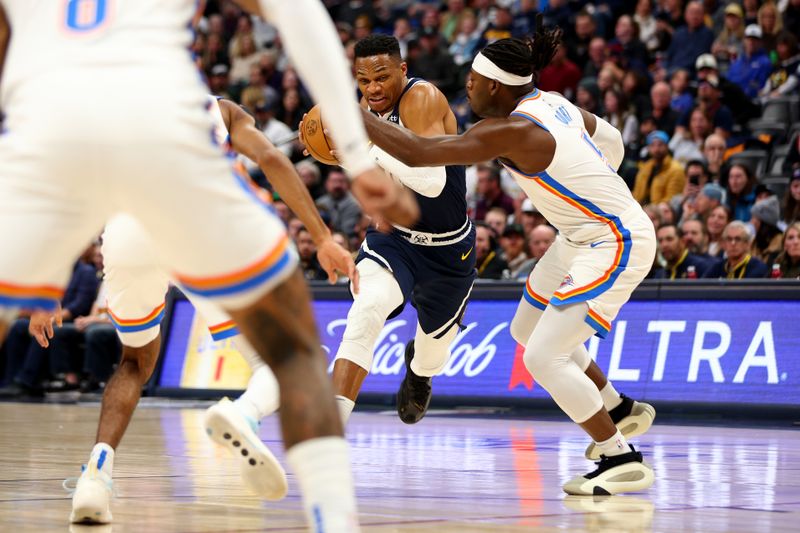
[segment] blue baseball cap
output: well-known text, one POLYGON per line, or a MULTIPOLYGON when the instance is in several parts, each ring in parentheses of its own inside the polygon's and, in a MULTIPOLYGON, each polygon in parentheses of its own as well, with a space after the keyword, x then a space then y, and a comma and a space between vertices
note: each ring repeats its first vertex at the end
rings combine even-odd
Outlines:
POLYGON ((646 140, 648 146, 657 140, 661 141, 665 144, 669 144, 669 137, 666 132, 659 130, 652 132, 648 135, 646 140))

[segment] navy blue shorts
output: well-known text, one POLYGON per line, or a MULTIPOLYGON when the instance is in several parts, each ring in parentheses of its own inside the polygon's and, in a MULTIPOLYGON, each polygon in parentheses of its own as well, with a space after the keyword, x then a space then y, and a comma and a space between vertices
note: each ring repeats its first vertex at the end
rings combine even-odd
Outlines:
POLYGON ((412 244, 395 232, 384 234, 370 228, 366 236, 366 246, 360 248, 356 262, 369 259, 391 270, 401 289, 404 299, 403 304, 388 317, 397 317, 409 299, 417 311, 419 324, 425 333, 437 332, 436 338, 442 337, 453 326, 459 323, 469 294, 476 276, 474 247, 476 230, 472 227, 469 233, 459 242, 443 246, 428 246, 412 244))

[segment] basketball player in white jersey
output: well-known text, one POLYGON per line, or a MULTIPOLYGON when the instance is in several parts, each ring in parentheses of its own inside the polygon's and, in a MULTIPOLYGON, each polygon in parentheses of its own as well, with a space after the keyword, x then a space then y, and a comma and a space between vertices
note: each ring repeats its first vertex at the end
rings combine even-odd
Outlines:
MULTIPOLYGON (((348 453, 314 323, 307 288, 281 221, 258 202, 233 170, 222 149, 211 141, 212 118, 205 104, 207 91, 188 52, 196 3, 192 0, 0 0, 12 35, 6 56, 0 93, 6 117, 0 141, 0 227, 14 229, 0 233, 0 308, 53 309, 62 295, 71 262, 112 215, 124 211, 135 217, 153 240, 155 251, 186 290, 213 299, 228 311, 252 346, 274 371, 280 387, 282 430, 289 462, 297 476, 309 522, 317 531, 358 531, 357 514, 348 453)), ((353 189, 367 210, 407 224, 413 222, 417 211, 411 196, 376 169, 369 156, 342 48, 322 5, 314 0, 266 2, 302 75, 330 120, 334 139, 355 179, 353 189)), ((86 468, 100 490, 105 456, 99 454, 86 468)))
MULTIPOLYGON (((95 445, 89 459, 105 454, 102 472, 111 478, 115 452, 132 416, 143 386, 149 380, 156 363, 160 344, 160 323, 164 313, 164 297, 170 281, 157 256, 150 238, 133 216, 123 214, 115 216, 107 225, 103 237, 104 266, 109 313, 123 345, 121 364, 105 389, 95 445)), ((251 367, 252 375, 244 394, 234 402, 224 399, 208 409, 206 416, 206 431, 214 441, 226 447, 239 461, 244 482, 252 491, 270 500, 282 499, 288 489, 284 469, 257 435, 258 422, 278 409, 279 393, 275 376, 241 335, 232 319, 214 303, 187 291, 187 296, 208 327, 215 342, 230 339, 251 367)), ((258 163, 282 198, 304 223, 309 230, 318 248, 318 259, 332 282, 336 282, 337 270, 345 273, 358 285, 358 275, 351 255, 333 241, 306 188, 289 160, 267 140, 255 126, 254 119, 234 103, 209 96, 208 105, 214 120, 214 135, 219 144, 258 163)), ((93 483, 80 481, 73 496, 72 521, 99 516, 96 521, 111 521, 109 490, 94 490, 93 483)))
POLYGON ((616 164, 621 160, 622 146, 619 133, 598 118, 578 108, 559 95, 539 91, 534 85, 540 69, 549 64, 560 38, 560 31, 546 31, 539 28, 532 40, 502 39, 486 47, 475 59, 466 85, 471 108, 484 119, 460 136, 420 137, 363 113, 371 140, 407 165, 420 166, 471 164, 497 158, 511 171, 524 191, 560 234, 529 277, 523 297, 511 325, 512 337, 525 346, 524 363, 536 381, 547 390, 565 413, 591 435, 594 445, 587 450, 587 456, 599 455, 598 469, 564 484, 565 492, 581 495, 606 494, 643 490, 654 482, 653 471, 629 444, 620 429, 639 434, 649 427, 655 412, 652 407, 620 397, 590 358, 584 344, 593 334, 605 337, 616 314, 651 268, 656 248, 653 225, 603 153, 615 154, 616 164), (608 414, 617 410, 616 421, 608 414))

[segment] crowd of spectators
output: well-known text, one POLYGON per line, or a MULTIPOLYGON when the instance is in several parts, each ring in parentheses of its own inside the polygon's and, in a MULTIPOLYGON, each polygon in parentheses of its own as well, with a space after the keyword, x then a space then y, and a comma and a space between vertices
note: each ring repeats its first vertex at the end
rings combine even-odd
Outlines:
MULTIPOLYGON (((797 277, 798 254, 792 251, 789 227, 800 214, 800 155, 798 90, 800 78, 800 0, 726 2, 722 1, 641 0, 637 2, 569 0, 325 0, 350 59, 355 41, 375 31, 396 36, 411 76, 421 76, 436 84, 448 98, 462 131, 479 119, 470 112, 463 87, 472 59, 485 44, 506 37, 523 37, 532 33, 537 13, 542 12, 545 24, 563 28, 563 42, 551 64, 541 72, 540 89, 557 91, 611 123, 621 131, 627 154, 618 172, 664 235, 663 242, 681 241, 683 247, 659 251, 652 277, 797 277), (743 232, 747 242, 746 273, 731 261, 730 232, 743 232), (687 226, 697 233, 686 270, 687 226)), ((193 47, 200 68, 207 74, 213 93, 236 100, 251 112, 266 135, 291 157, 329 225, 352 250, 358 249, 369 221, 362 216, 341 170, 307 160, 292 132, 313 102, 287 57, 275 28, 243 13, 229 1, 210 2, 193 47)), ((556 233, 523 195, 511 176, 493 161, 468 168, 468 199, 471 217, 479 223, 478 269, 482 279, 523 279, 556 233)), ((276 207, 294 236, 301 234, 304 269, 309 280, 325 277, 314 259, 313 245, 298 221, 276 196, 276 207)), ((253 165, 249 167, 256 182, 269 189, 269 180, 253 165)))
MULTIPOLYGON (((621 132, 627 155, 618 171, 656 226, 659 251, 650 276, 657 279, 698 278, 800 278, 800 47, 800 0, 639 0, 631 3, 618 0, 324 0, 350 60, 356 40, 377 31, 397 37, 410 74, 434 82, 446 95, 462 132, 479 119, 471 113, 463 86, 473 58, 483 46, 501 38, 531 35, 539 11, 546 25, 561 27, 565 37, 551 64, 542 71, 538 85, 542 90, 556 91, 611 123, 621 132)), ((236 101, 252 114, 262 132, 292 160, 338 242, 355 253, 369 224, 349 190, 349 182, 341 169, 320 165, 305 156, 294 131, 313 101, 287 56, 275 27, 245 14, 229 0, 209 0, 191 48, 198 66, 206 76, 212 93, 236 101)), ((62 306, 64 323, 45 352, 27 333, 31 315, 18 319, 0 355, 3 394, 40 393, 43 379, 48 390, 95 389, 107 379, 120 352, 104 303, 97 249, 92 247, 78 263, 62 306)), ((524 280, 558 235, 507 173, 493 161, 467 168, 468 213, 476 222, 476 257, 480 279, 524 280)), ((310 234, 270 187, 269 179, 251 162, 245 161, 255 182, 273 194, 274 206, 297 246, 303 271, 309 280, 325 280, 310 234)))

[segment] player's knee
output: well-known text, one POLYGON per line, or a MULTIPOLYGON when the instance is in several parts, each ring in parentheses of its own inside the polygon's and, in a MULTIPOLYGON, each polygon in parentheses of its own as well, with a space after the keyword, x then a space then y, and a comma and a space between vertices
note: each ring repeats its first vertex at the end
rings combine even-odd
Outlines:
POLYGON ((354 302, 348 314, 347 325, 336 358, 350 360, 366 370, 370 371, 372 364, 374 345, 389 313, 381 305, 379 293, 362 293, 354 302))
POLYGON ((442 371, 449 360, 450 354, 449 348, 459 328, 453 327, 452 329, 453 335, 448 334, 438 339, 428 335, 419 335, 415 336, 414 357, 412 361, 412 370, 416 375, 430 377, 436 375, 442 371))
POLYGON ((510 333, 513 339, 519 344, 526 345, 535 325, 524 319, 518 314, 514 316, 510 325, 510 333))
POLYGON ((160 345, 159 338, 157 337, 142 347, 134 347, 127 345, 123 345, 121 361, 118 371, 134 378, 142 385, 148 381, 154 371, 160 345))

